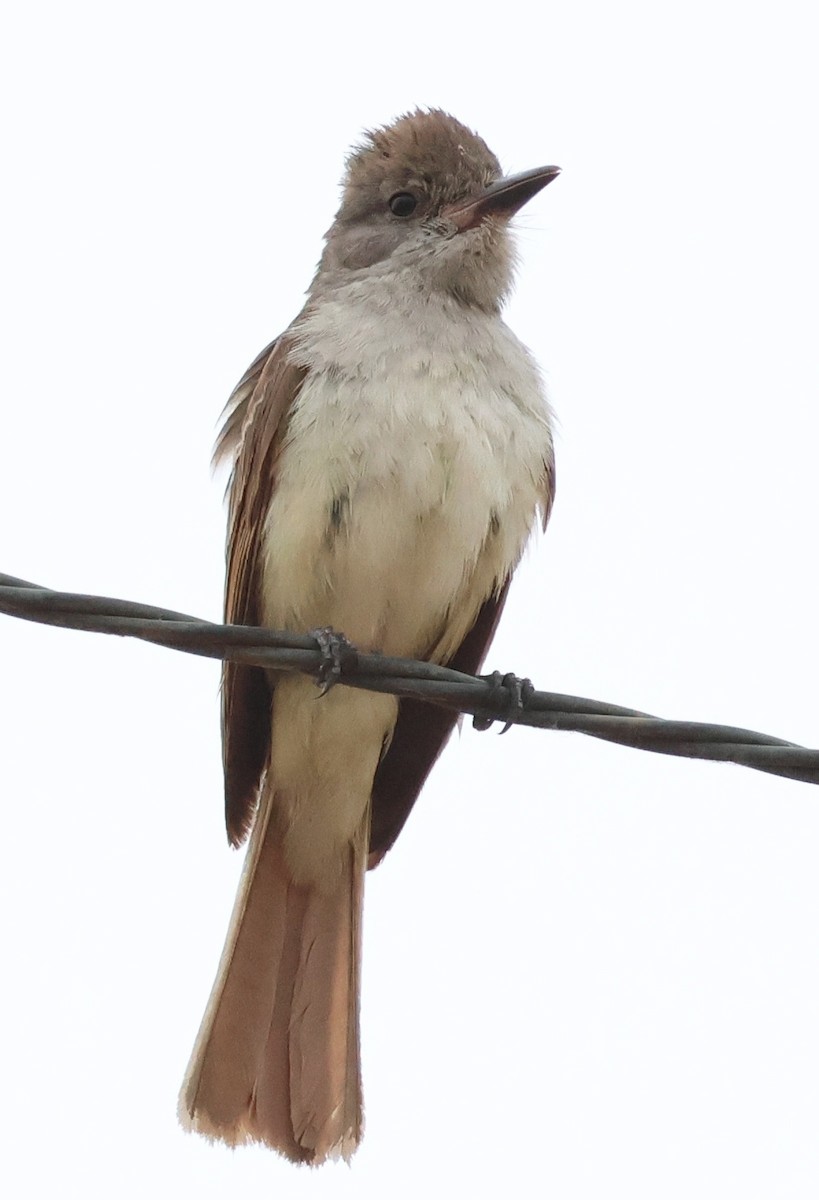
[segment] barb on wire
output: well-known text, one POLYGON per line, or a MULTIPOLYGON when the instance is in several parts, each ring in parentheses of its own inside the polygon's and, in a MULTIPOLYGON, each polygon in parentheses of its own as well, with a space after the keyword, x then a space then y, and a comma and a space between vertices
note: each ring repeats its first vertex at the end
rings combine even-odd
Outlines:
MULTIPOLYGON (((745 729, 696 722, 665 720, 639 711, 579 697, 524 688, 519 706, 510 703, 508 710, 499 706, 499 677, 473 676, 429 663, 360 652, 344 664, 341 683, 347 686, 419 699, 472 715, 483 724, 492 719, 540 728, 576 732, 639 749, 692 758, 729 762, 804 782, 819 783, 819 751, 745 729)), ((0 573, 0 612, 27 620, 68 628, 132 637, 201 656, 316 675, 323 659, 315 638, 254 627, 214 624, 183 613, 106 597, 58 592, 0 573)))

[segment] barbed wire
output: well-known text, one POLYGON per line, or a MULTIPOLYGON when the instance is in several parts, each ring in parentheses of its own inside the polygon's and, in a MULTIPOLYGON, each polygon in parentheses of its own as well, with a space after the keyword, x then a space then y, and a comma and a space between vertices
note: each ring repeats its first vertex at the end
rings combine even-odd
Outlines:
MULTIPOLYGON (((819 751, 746 729, 689 721, 667 720, 639 711, 576 696, 511 686, 496 672, 489 676, 474 676, 429 663, 357 651, 342 657, 342 685, 422 700, 473 716, 482 728, 493 721, 579 733, 642 750, 697 759, 732 762, 753 769, 814 784, 819 783, 819 751)), ((130 637, 193 654, 279 670, 296 670, 315 677, 326 658, 312 634, 298 635, 255 627, 217 624, 171 610, 106 597, 59 592, 0 573, 0 612, 22 619, 60 627, 130 637)))

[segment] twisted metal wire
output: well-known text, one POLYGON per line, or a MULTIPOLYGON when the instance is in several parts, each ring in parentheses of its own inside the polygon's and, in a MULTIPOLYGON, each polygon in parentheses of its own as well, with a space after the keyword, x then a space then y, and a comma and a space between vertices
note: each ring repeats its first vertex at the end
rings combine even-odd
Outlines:
MULTIPOLYGON (((505 684, 500 675, 473 676, 429 663, 357 652, 343 656, 341 682, 347 686, 419 699, 473 716, 482 725, 495 720, 541 728, 577 732, 637 749, 685 757, 728 762, 803 782, 819 783, 819 751, 745 729, 688 721, 665 720, 639 711, 579 697, 524 688, 522 704, 516 704, 515 688, 505 684)), ((111 598, 55 591, 0 573, 0 612, 30 621, 62 627, 136 638, 196 655, 315 675, 325 659, 314 637, 252 627, 217 624, 171 610, 111 598)))

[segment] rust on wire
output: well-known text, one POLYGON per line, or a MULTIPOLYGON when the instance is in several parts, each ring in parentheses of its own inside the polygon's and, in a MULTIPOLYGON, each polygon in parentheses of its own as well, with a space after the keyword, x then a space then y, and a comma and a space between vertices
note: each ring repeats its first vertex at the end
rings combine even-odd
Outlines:
MULTIPOLYGON (((584 734, 637 749, 697 759, 732 762, 750 768, 814 784, 819 783, 819 751, 749 730, 696 722, 665 720, 643 712, 583 698, 524 687, 519 704, 513 703, 513 690, 505 690, 499 676, 473 676, 428 663, 359 652, 354 661, 344 665, 342 685, 418 699, 474 716, 484 725, 490 720, 584 734)), ((26 620, 68 628, 135 638, 196 655, 315 675, 323 660, 315 637, 252 627, 216 624, 174 611, 107 597, 58 592, 0 573, 0 612, 26 620)))

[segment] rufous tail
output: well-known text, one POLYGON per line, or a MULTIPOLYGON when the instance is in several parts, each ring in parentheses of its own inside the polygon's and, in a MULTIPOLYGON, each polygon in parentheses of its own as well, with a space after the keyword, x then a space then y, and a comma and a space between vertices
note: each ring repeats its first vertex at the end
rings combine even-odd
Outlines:
POLYGON ((250 1141, 265 1143, 293 1161, 318 1164, 330 1157, 349 1157, 360 1142, 363 1124, 359 1046, 359 989, 362 904, 370 812, 345 850, 340 873, 327 888, 298 885, 290 877, 270 812, 274 800, 264 789, 219 970, 181 1091, 179 1111, 183 1126, 232 1145, 250 1141))

